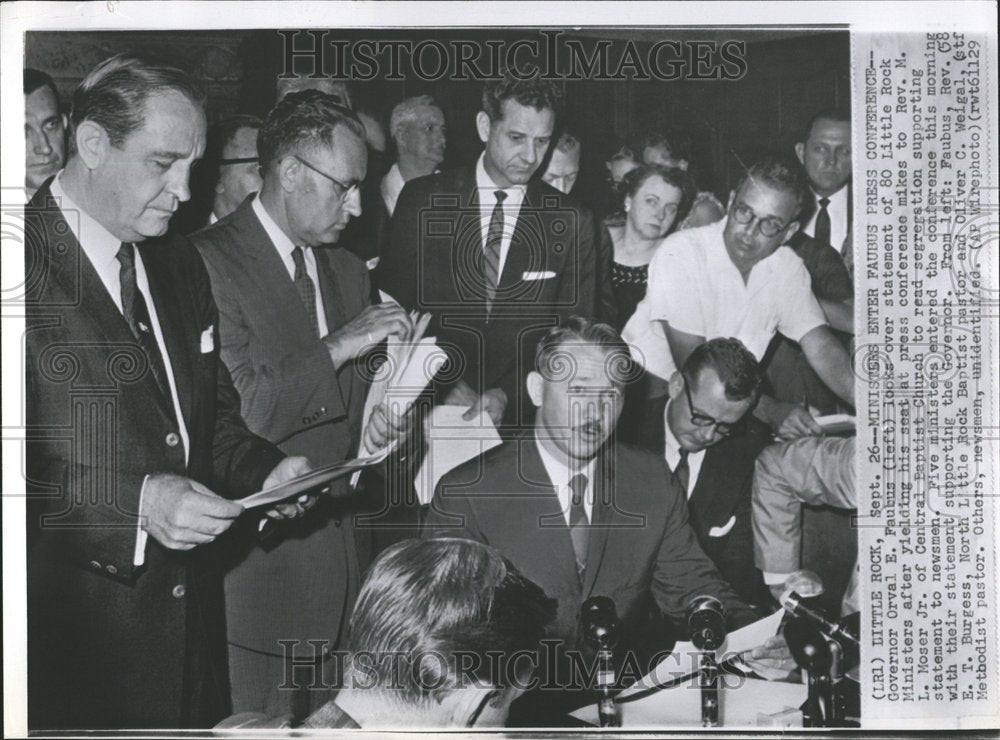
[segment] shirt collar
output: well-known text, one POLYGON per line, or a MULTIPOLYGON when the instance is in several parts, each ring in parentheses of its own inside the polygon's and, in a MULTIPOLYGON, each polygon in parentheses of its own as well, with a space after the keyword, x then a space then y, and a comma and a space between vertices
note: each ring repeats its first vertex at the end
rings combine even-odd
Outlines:
POLYGON ((50 185, 50 192, 58 204, 67 224, 89 260, 100 274, 109 269, 118 269, 117 256, 123 242, 83 210, 66 192, 61 183, 63 171, 59 172, 50 185))
POLYGON ((476 167, 476 177, 477 187, 480 192, 480 203, 492 205, 495 201, 493 194, 498 190, 502 190, 508 195, 503 205, 519 206, 524 197, 526 186, 522 185, 515 185, 508 188, 501 188, 494 182, 485 169, 485 152, 483 152, 478 159, 476 167), (491 195, 488 200, 482 196, 487 192, 491 195))
MULTIPOLYGON (((831 205, 843 203, 846 203, 849 188, 847 182, 838 190, 829 196, 825 196, 829 199, 831 205)), ((821 196, 814 191, 812 192, 818 208, 819 206, 819 201, 822 196, 821 196)))
MULTIPOLYGON (((742 276, 730 257, 725 245, 724 230, 728 215, 727 218, 703 228, 717 227, 717 238, 708 240, 708 257, 712 274, 717 270, 726 270, 743 284, 742 276)), ((745 284, 747 290, 755 289, 753 284, 759 283, 760 279, 769 277, 774 273, 777 256, 782 249, 788 248, 783 244, 765 258, 754 265, 745 284)))
POLYGON ((272 243, 282 257, 290 257, 296 245, 289 237, 276 223, 264 207, 258 194, 254 194, 251 206, 253 211, 257 217, 272 243))

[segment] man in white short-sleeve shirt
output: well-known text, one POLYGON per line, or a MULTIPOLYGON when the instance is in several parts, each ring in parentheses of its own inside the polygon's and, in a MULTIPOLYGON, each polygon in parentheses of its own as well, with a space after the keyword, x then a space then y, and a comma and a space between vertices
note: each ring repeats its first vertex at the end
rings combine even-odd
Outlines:
MULTIPOLYGON (((691 351, 709 337, 738 337, 760 360, 777 332, 800 344, 810 364, 824 382, 844 401, 853 405, 853 381, 848 354, 832 334, 811 289, 809 275, 802 261, 792 250, 781 246, 800 228, 796 219, 807 191, 801 172, 779 160, 766 159, 751 167, 730 198, 726 221, 681 232, 667 240, 651 262, 647 298, 650 320, 661 322, 674 362, 681 366, 691 351)), ((805 409, 795 405, 763 396, 757 413, 785 438, 822 432, 805 409)))

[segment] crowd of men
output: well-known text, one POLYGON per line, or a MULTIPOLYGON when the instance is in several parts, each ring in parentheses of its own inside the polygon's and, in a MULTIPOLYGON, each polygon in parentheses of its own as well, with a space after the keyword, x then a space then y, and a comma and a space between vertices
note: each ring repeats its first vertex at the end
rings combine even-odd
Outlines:
MULTIPOLYGON (((545 80, 504 78, 485 84, 481 109, 469 113, 484 147, 477 159, 443 171, 448 132, 443 111, 429 95, 400 100, 387 123, 396 161, 379 167, 387 143, 377 120, 354 110, 344 84, 322 79, 279 80, 275 105, 263 119, 241 114, 207 126, 204 90, 184 71, 122 54, 102 62, 83 79, 64 114, 51 77, 25 70, 27 217, 36 227, 25 258, 46 277, 30 284, 27 313, 29 726, 33 729, 182 728, 227 727, 358 727, 491 725, 518 724, 552 724, 587 693, 572 670, 574 655, 592 656, 580 630, 580 605, 593 595, 613 598, 622 626, 621 654, 652 655, 685 636, 684 609, 699 594, 718 597, 733 629, 774 611, 786 578, 799 567, 801 503, 854 504, 850 442, 820 436, 818 392, 802 396, 782 373, 823 388, 835 406, 854 404, 849 342, 850 121, 834 110, 817 115, 789 160, 769 158, 750 165, 724 204, 702 192, 651 256, 646 294, 632 316, 616 316, 610 283, 613 255, 602 233, 615 215, 577 188, 582 141, 564 129, 562 89, 545 80), (261 510, 247 510, 237 500, 334 462, 421 435, 428 406, 460 405, 467 421, 484 415, 502 432, 503 444, 446 474, 428 506, 409 506, 417 460, 400 459, 354 486, 345 476, 261 510), (422 405, 402 416, 383 404, 363 420, 371 361, 388 338, 409 338, 421 314, 448 357, 422 405), (357 525, 375 497, 421 539, 387 538, 357 525), (546 636, 558 644, 556 660, 513 664, 512 655, 537 655, 546 636), (623 407, 638 394, 642 414, 619 425, 623 407), (392 654, 412 661, 403 673, 379 661, 392 654), (633 326, 629 343, 613 326, 633 326)), ((611 179, 641 165, 673 182, 688 163, 661 138, 608 159, 611 179)), ((794 668, 782 638, 774 637, 748 655, 749 666, 770 679, 794 668)))

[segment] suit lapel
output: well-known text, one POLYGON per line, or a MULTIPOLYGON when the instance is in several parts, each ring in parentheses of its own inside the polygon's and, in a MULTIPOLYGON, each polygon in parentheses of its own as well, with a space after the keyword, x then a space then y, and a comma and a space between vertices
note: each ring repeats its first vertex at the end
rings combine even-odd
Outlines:
MULTIPOLYGON (((200 336, 198 332, 209 327, 194 327, 186 325, 189 315, 185 310, 189 304, 178 295, 179 286, 171 285, 168 266, 162 263, 171 257, 163 253, 171 248, 163 243, 144 243, 137 245, 143 261, 150 291, 169 361, 181 411, 188 430, 192 428, 195 403, 192 360, 195 352, 200 351, 200 347, 193 347, 194 336, 200 336)), ((172 399, 164 397, 159 391, 156 395, 165 402, 172 416, 172 399)))
POLYGON ((324 308, 328 331, 333 331, 347 323, 348 319, 342 293, 338 279, 331 262, 330 251, 336 247, 327 247, 312 249, 317 263, 317 272, 320 279, 317 288, 320 292, 324 308))
POLYGON ((507 254, 503 272, 500 277, 499 284, 500 291, 509 293, 522 283, 525 272, 540 272, 545 269, 546 259, 546 239, 538 205, 539 195, 532 182, 526 189, 507 254))
POLYGON ((725 441, 707 449, 701 466, 696 484, 688 503, 689 510, 699 529, 707 531, 715 523, 724 522, 728 517, 728 512, 733 508, 732 495, 737 491, 731 473, 740 467, 720 458, 726 457, 727 446, 731 454, 733 448, 725 441))

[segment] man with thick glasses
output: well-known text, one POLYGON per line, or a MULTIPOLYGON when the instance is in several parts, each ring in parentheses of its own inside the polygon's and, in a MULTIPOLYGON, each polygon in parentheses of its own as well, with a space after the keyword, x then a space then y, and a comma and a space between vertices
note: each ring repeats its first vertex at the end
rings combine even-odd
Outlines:
MULTIPOLYGON (((294 450, 319 466, 347 458, 358 446, 365 391, 364 374, 357 365, 369 348, 391 335, 405 335, 411 329, 408 315, 396 304, 369 305, 370 288, 367 268, 357 256, 334 246, 348 221, 360 213, 358 185, 366 175, 365 131, 355 115, 322 92, 311 90, 289 94, 267 115, 257 141, 263 179, 260 194, 246 199, 234 213, 193 237, 207 264, 219 308, 223 358, 241 395, 243 413, 250 428, 286 451, 294 450)), ((333 483, 332 494, 306 500, 314 506, 292 527, 276 521, 262 543, 256 532, 248 532, 233 552, 233 566, 225 578, 233 710, 292 715, 300 719, 329 697, 313 679, 339 640, 341 626, 355 599, 362 569, 351 519, 355 504, 346 500, 346 480, 333 483)), ((385 424, 381 424, 373 449, 385 440, 385 424)))
MULTIPOLYGON (((739 338, 760 361, 778 332, 800 345, 809 364, 826 385, 845 403, 854 406, 853 374, 847 352, 835 338, 812 291, 810 277, 801 259, 791 249, 782 247, 799 228, 798 217, 808 192, 800 167, 780 160, 768 158, 750 167, 730 198, 725 221, 681 232, 668 239, 651 262, 646 300, 653 323, 658 323, 668 343, 674 366, 666 369, 665 378, 683 364, 694 349, 711 337, 728 336, 739 338)), ((763 396, 755 413, 783 437, 790 438, 822 432, 803 405, 763 396)))
POLYGON ((647 427, 640 436, 645 447, 663 455, 672 475, 671 484, 687 502, 691 525, 701 547, 736 593, 749 603, 766 604, 770 601, 759 572, 754 568, 751 517, 751 491, 755 462, 761 451, 771 443, 770 431, 751 414, 759 396, 762 377, 756 359, 740 341, 732 338, 714 338, 697 347, 688 358, 682 370, 674 373, 669 382, 669 397, 661 398, 650 410, 647 427))

